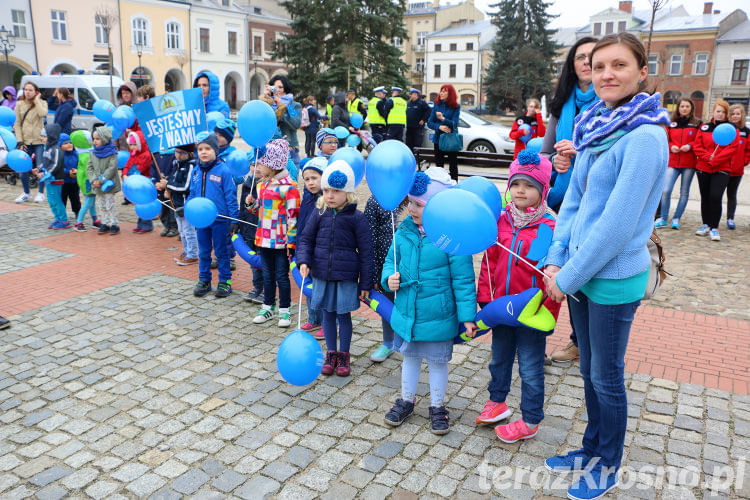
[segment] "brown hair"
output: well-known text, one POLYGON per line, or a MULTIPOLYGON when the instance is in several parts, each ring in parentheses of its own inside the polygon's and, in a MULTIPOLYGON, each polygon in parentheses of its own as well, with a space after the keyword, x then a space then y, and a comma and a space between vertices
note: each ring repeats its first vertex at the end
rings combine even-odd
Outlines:
MULTIPOLYGON (((619 44, 624 46, 631 51, 636 60, 638 67, 641 68, 648 66, 648 58, 643 44, 633 35, 629 33, 623 32, 622 33, 610 34, 605 36, 596 43, 590 54, 590 63, 593 71, 593 58, 595 53, 601 49, 613 45, 619 44)), ((649 94, 653 94, 655 90, 646 77, 643 81, 639 82, 636 92, 620 100, 614 107, 618 107, 632 99, 638 93, 645 92, 649 94)))
POLYGON ((136 92, 136 96, 140 97, 145 100, 155 97, 155 92, 153 88, 149 85, 144 85, 139 87, 136 92))
POLYGON ((731 122, 731 112, 737 109, 741 110, 741 117, 740 122, 738 125, 740 128, 745 126, 746 116, 747 118, 745 107, 741 104, 732 104, 729 109, 730 111, 727 116, 729 121, 731 122))
POLYGON ((700 122, 695 116, 695 107, 693 101, 689 98, 683 97, 679 99, 676 107, 672 114, 671 121, 675 122, 681 117, 679 113, 679 108, 682 102, 688 102, 691 106, 689 117, 689 122, 693 124, 700 122))
POLYGON ((308 95, 304 100, 303 104, 306 105, 311 104, 314 99, 315 99, 314 96, 310 95, 308 95))
POLYGON ((718 99, 720 100, 715 101, 711 109, 711 116, 710 120, 713 121, 713 111, 714 113, 716 107, 719 106, 723 108, 725 112, 727 122, 728 121, 729 121, 730 110, 730 106, 728 102, 722 99, 718 99))
POLYGON ((64 87, 61 87, 56 89, 58 95, 63 99, 60 100, 66 100, 70 99, 71 94, 68 88, 64 87))
MULTIPOLYGON (((31 81, 27 81, 23 86, 21 90, 21 95, 19 99, 17 100, 21 101, 25 101, 25 94, 23 90, 24 90, 27 85, 31 85, 35 90, 37 93, 41 91, 40 90, 38 86, 35 82, 31 81)), ((34 107, 35 105, 35 100, 32 98, 28 103, 30 107, 34 107)))

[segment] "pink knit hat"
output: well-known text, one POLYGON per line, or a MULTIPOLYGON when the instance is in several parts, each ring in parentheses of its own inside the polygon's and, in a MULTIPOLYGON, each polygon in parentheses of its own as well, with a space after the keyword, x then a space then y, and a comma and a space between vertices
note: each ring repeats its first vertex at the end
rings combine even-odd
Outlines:
POLYGON ((550 161, 545 157, 533 152, 526 150, 522 150, 519 154, 517 158, 511 163, 509 171, 509 178, 506 191, 510 188, 514 180, 520 179, 524 179, 528 181, 537 188, 542 196, 542 200, 546 199, 548 194, 552 168, 550 161))
POLYGON ((139 152, 141 149, 141 143, 140 139, 136 133, 134 132, 130 132, 127 137, 126 141, 128 145, 136 145, 139 152))
POLYGON ((273 170, 277 170, 279 171, 285 168, 288 162, 290 149, 287 141, 283 139, 277 139, 267 143, 265 154, 257 162, 273 170))

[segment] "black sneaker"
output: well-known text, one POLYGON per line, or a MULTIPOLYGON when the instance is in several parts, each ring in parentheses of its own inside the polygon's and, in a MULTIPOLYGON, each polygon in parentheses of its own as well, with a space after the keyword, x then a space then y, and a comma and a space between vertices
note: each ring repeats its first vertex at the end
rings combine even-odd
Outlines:
POLYGON ((112 225, 110 229, 110 235, 116 235, 120 233, 120 229, 118 225, 112 225))
POLYGON ((165 236, 168 237, 174 237, 179 236, 179 234, 178 230, 174 228, 170 228, 166 233, 165 236))
POLYGON ((230 258, 230 270, 232 271, 236 270, 235 258, 230 258))
POLYGON ((132 204, 128 199, 126 199, 120 204, 124 206, 132 204))
POLYGON ((384 419, 385 423, 392 426, 399 426, 407 417, 413 413, 414 407, 414 403, 405 401, 399 397, 395 404, 385 416, 384 419))
POLYGON ((161 230, 160 236, 162 237, 166 237, 169 230, 166 228, 164 228, 162 232, 161 230))
POLYGON ((227 282, 219 282, 215 293, 216 298, 224 298, 230 295, 232 291, 231 284, 227 282))
POLYGON ((210 267, 212 269, 217 269, 218 267, 218 260, 215 258, 213 258, 210 267))
POLYGON ((110 232, 110 228, 108 225, 102 224, 101 224, 97 233, 97 234, 101 235, 103 234, 107 234, 110 232))
POLYGON ((207 294, 212 290, 210 282, 199 281, 194 288, 193 292, 194 296, 199 297, 205 296, 207 294))
POLYGON ((441 435, 449 432, 449 413, 445 406, 435 407, 432 406, 428 408, 431 421, 431 431, 435 434, 441 435))
POLYGON ((258 304, 263 304, 264 298, 263 293, 256 290, 253 290, 246 295, 245 300, 246 301, 258 304))

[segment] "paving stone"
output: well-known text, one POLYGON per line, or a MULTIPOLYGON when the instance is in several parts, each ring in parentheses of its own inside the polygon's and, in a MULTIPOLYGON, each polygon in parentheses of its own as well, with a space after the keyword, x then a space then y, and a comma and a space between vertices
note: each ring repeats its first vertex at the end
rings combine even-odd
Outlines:
POLYGON ((377 457, 373 455, 367 455, 362 458, 359 463, 359 467, 371 472, 377 473, 385 466, 387 462, 383 458, 377 457))
POLYGON ((56 466, 44 471, 30 478, 29 482, 36 486, 43 487, 64 477, 70 474, 72 470, 56 466))
POLYGON ((262 471, 262 473, 282 483, 295 474, 296 474, 299 469, 283 462, 275 461, 267 465, 262 471))
POLYGON ((40 500, 57 500, 68 496, 68 491, 61 487, 57 485, 51 485, 36 492, 36 497, 40 500))
POLYGON ((188 494, 193 494, 204 484, 211 478, 211 477, 201 470, 193 469, 181 475, 171 484, 171 488, 181 493, 188 494))
POLYGON ((373 473, 356 468, 350 468, 345 471, 340 477, 341 480, 359 489, 363 489, 375 476, 373 473))
POLYGON ((400 453, 404 446, 402 443, 391 441, 384 441, 373 450, 373 454, 379 456, 383 458, 391 458, 395 456, 400 453))
POLYGON ((235 495, 241 498, 248 500, 262 498, 268 498, 280 488, 280 483, 270 478, 263 476, 256 476, 256 477, 248 481, 240 488, 234 492, 235 495))
POLYGON ((82 488, 93 481, 99 476, 99 472, 93 468, 87 467, 73 472, 62 480, 61 484, 67 488, 73 490, 77 490, 82 488))
POLYGON ((118 483, 110 481, 97 481, 84 490, 87 494, 97 500, 107 497, 116 491, 118 487, 118 483))
POLYGON ((224 472, 215 479, 212 483, 213 487, 223 492, 227 493, 235 489, 246 481, 246 477, 234 471, 229 470, 224 472))
POLYGON ((161 477, 153 473, 149 473, 143 475, 126 486, 127 491, 128 490, 138 497, 142 498, 147 496, 154 492, 163 486, 167 482, 161 477))

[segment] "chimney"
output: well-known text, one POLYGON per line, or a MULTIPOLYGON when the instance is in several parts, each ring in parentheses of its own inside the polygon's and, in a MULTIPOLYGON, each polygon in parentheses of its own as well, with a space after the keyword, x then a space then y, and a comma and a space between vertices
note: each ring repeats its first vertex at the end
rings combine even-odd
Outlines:
POLYGON ((632 13, 632 0, 621 0, 619 3, 619 10, 629 13, 632 13))
POLYGON ((720 10, 716 9, 714 11, 713 9, 713 13, 714 15, 718 15, 722 12, 720 10))
POLYGON ((711 14, 713 9, 713 2, 704 2, 704 8, 703 13, 704 15, 711 14))

